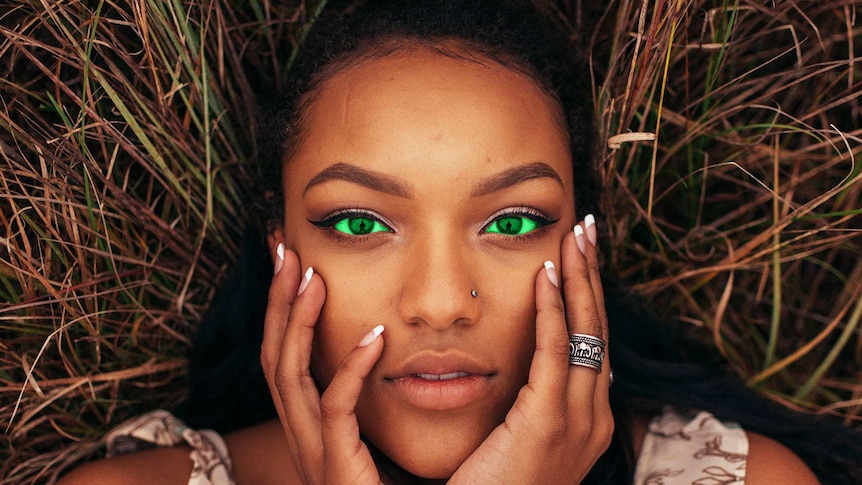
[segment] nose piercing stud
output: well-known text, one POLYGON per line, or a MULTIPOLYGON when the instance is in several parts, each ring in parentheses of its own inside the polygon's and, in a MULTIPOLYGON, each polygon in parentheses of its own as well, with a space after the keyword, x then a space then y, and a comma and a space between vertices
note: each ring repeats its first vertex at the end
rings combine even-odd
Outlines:
POLYGON ((479 295, 478 294, 476 290, 472 290, 471 292, 471 296, 474 298, 475 298, 479 295))

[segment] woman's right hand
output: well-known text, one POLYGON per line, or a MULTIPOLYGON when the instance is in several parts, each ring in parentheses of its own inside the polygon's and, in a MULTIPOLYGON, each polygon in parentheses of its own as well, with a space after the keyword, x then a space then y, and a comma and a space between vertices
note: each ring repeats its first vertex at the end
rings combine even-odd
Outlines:
POLYGON ((314 330, 325 299, 326 290, 322 279, 310 269, 302 276, 299 259, 295 253, 279 245, 275 265, 276 271, 270 286, 261 352, 261 364, 290 449, 291 461, 305 484, 382 484, 380 475, 367 447, 360 439, 358 424, 354 411, 364 380, 383 350, 382 326, 374 329, 347 355, 321 397, 310 370, 310 363, 314 330))

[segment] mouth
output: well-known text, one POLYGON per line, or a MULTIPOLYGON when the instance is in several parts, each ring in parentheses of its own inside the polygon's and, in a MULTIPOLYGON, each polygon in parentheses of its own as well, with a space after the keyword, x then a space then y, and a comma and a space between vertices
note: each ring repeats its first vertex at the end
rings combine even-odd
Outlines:
POLYGON ((467 354, 453 353, 432 353, 420 354, 406 360, 404 364, 389 377, 384 377, 384 382, 391 386, 395 398, 415 407, 428 410, 449 410, 467 407, 480 401, 492 392, 497 373, 467 354))
POLYGON ((470 375, 468 372, 456 371, 458 372, 454 372, 443 374, 431 374, 421 373, 414 374, 410 377, 413 377, 425 380, 435 380, 442 381, 456 379, 462 377, 466 377, 470 375))

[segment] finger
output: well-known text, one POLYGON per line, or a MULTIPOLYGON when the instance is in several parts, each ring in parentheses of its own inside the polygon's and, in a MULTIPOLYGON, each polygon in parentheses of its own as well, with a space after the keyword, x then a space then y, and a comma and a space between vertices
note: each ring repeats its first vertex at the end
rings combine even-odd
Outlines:
POLYGON ((587 334, 600 338, 604 338, 602 322, 596 304, 592 276, 586 254, 590 246, 585 235, 582 223, 575 226, 572 234, 568 234, 563 241, 561 249, 561 255, 563 262, 563 284, 569 333, 587 334))
POLYGON ((264 332, 261 350, 261 364, 273 402, 279 417, 290 452, 290 457, 296 469, 302 475, 306 475, 300 452, 308 447, 299 445, 295 434, 291 429, 285 404, 284 380, 278 369, 283 357, 282 349, 286 338, 288 323, 301 279, 299 275, 300 263, 298 257, 293 251, 286 250, 280 243, 276 251, 277 259, 274 264, 276 270, 270 285, 264 325, 264 332))
POLYGON ((275 373, 281 354, 281 349, 290 312, 299 283, 299 259, 293 251, 285 251, 283 244, 279 244, 277 251, 278 259, 275 263, 275 267, 279 269, 272 278, 269 291, 265 317, 263 337, 261 348, 261 365, 279 415, 283 415, 282 402, 275 386, 275 373))
POLYGON ((536 348, 529 373, 528 388, 535 390, 539 395, 548 397, 559 406, 558 409, 563 409, 566 401, 566 397, 569 349, 563 300, 558 286, 559 278, 556 266, 550 261, 546 261, 544 266, 536 276, 536 348))
POLYGON ((322 463, 324 450, 321 435, 320 394, 310 370, 312 346, 314 331, 324 303, 326 291, 324 281, 309 267, 297 287, 303 291, 294 299, 280 350, 281 356, 278 362, 276 372, 276 389, 282 402, 285 415, 283 423, 296 444, 296 455, 299 459, 298 468, 308 477, 308 481, 318 483, 323 477, 322 463))
POLYGON ((598 377, 594 402, 597 409, 610 415, 609 392, 604 391, 610 388, 610 373, 612 369, 608 351, 610 343, 609 339, 608 320, 604 300, 604 295, 599 268, 598 255, 596 222, 594 216, 591 214, 586 216, 584 221, 586 240, 585 244, 587 265, 589 269, 591 283, 598 313, 602 328, 601 338, 607 343, 605 358, 601 373, 598 377))
POLYGON ((587 265, 589 269, 590 279, 592 286, 601 325, 601 329, 602 333, 598 335, 604 340, 608 342, 608 323, 604 301, 603 289, 599 269, 597 239, 597 230, 595 218, 591 213, 585 217, 584 221, 586 240, 585 244, 587 265))
POLYGON ((315 274, 313 268, 309 267, 304 274, 299 286, 302 291, 301 295, 297 296, 291 310, 280 350, 281 354, 277 374, 282 376, 280 385, 283 401, 286 396, 291 396, 285 403, 287 409, 299 412, 312 412, 304 418, 318 418, 319 391, 311 373, 310 367, 314 330, 319 318, 325 298, 325 285, 319 275, 315 274))
MULTIPOLYGON (((566 309, 566 318, 569 334, 585 334, 601 338, 601 322, 598 312, 586 256, 579 248, 585 247, 586 241, 582 226, 578 224, 573 232, 564 238, 561 249, 564 296, 566 309)), ((592 419, 595 392, 598 373, 593 369, 577 365, 570 365, 568 382, 570 407, 578 410, 578 415, 584 419, 592 419)))
POLYGON ((377 471, 368 450, 360 440, 359 427, 355 410, 365 379, 381 355, 383 348, 383 339, 379 338, 383 331, 383 326, 379 325, 368 333, 352 351, 347 355, 322 396, 320 401, 321 419, 321 429, 324 452, 324 466, 327 482, 332 482, 333 477, 349 478, 350 481, 368 483, 358 478, 362 475, 373 474, 375 479, 377 471))

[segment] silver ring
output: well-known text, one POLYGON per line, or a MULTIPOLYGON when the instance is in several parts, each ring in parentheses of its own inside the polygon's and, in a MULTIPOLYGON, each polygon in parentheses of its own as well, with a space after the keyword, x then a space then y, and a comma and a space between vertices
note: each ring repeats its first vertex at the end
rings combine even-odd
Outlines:
POLYGON ((573 334, 569 336, 570 346, 570 350, 569 361, 570 365, 577 365, 592 368, 597 372, 601 372, 603 363, 605 356, 605 348, 606 344, 604 340, 590 335, 582 334, 573 334))

